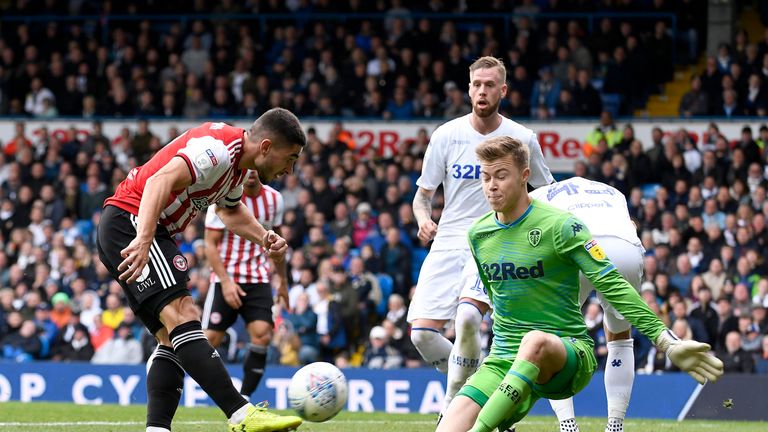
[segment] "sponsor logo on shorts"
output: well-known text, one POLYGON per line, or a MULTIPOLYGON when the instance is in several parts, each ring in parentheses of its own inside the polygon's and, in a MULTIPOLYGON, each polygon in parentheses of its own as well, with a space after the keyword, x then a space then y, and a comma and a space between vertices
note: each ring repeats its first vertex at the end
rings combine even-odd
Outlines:
POLYGON ((149 275, 150 274, 150 270, 149 265, 145 265, 143 269, 142 270, 141 274, 136 280, 137 283, 141 283, 145 281, 149 275))
POLYGON ((173 263, 176 268, 180 271, 186 271, 188 267, 186 259, 181 255, 176 255, 173 259, 173 263))
POLYGON ((148 263, 142 270, 141 275, 137 278, 136 283, 137 289, 139 293, 143 292, 146 289, 154 285, 156 281, 150 277, 150 269, 148 263))

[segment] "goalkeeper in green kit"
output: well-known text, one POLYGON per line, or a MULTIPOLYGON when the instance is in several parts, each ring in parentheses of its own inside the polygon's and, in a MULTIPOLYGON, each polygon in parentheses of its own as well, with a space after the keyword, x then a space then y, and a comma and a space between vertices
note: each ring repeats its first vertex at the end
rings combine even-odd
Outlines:
POLYGON ((526 187, 530 172, 528 148, 516 139, 500 136, 483 141, 476 149, 481 168, 483 191, 492 211, 475 222, 469 230, 470 247, 493 307, 493 341, 490 353, 475 374, 470 377, 451 403, 438 427, 438 431, 482 432, 505 429, 524 418, 538 398, 563 399, 573 396, 587 385, 597 366, 591 341, 579 305, 579 271, 583 273, 614 307, 634 326, 653 341, 659 350, 664 351, 675 365, 701 383, 718 379, 723 373, 723 362, 708 353, 709 345, 692 341, 681 341, 655 316, 631 285, 620 275, 582 222, 570 214, 544 203, 529 198, 526 187))

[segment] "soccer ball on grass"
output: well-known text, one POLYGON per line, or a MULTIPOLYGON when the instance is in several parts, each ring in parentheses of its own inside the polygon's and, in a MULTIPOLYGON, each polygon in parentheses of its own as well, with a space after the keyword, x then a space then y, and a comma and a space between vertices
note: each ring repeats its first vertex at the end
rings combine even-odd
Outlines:
POLYGON ((298 370, 292 378, 288 391, 288 397, 290 405, 303 419, 313 422, 323 422, 332 418, 340 412, 346 403, 348 392, 346 379, 343 373, 332 364, 323 362, 316 362, 307 365, 298 370))

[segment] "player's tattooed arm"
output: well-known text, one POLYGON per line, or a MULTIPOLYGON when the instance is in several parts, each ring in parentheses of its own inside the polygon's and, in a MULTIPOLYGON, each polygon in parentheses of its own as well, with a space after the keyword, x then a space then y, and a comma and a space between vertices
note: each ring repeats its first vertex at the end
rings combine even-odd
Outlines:
POLYGON ((414 197, 412 206, 414 214, 418 224, 421 225, 426 221, 431 220, 432 208, 432 201, 435 191, 433 190, 429 190, 419 187, 414 197))
POLYGON ((431 216, 432 210, 432 199, 434 194, 434 190, 428 190, 420 187, 417 191, 415 195, 412 207, 419 228, 418 235, 419 239, 426 243, 434 239, 437 232, 438 225, 433 221, 431 216))

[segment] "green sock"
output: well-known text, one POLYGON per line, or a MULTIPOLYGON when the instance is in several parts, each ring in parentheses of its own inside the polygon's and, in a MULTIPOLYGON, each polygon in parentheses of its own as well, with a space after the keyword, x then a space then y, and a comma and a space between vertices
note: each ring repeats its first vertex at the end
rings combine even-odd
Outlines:
POLYGON ((489 432, 493 430, 514 412, 518 405, 529 397, 532 385, 538 377, 540 370, 536 365, 526 360, 516 359, 509 371, 499 386, 490 397, 481 410, 475 423, 470 432, 489 432))

